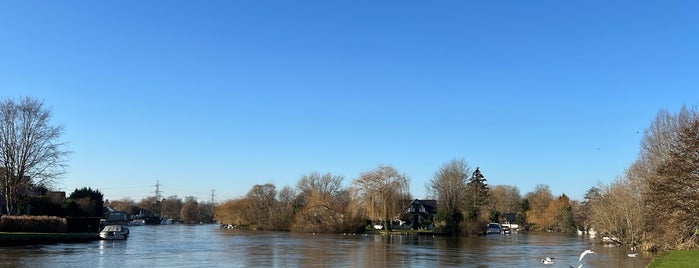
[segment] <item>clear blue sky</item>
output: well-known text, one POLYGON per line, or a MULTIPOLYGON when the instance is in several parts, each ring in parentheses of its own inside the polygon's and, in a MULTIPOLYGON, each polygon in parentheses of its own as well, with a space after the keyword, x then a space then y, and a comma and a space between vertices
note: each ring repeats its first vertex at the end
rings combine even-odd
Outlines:
POLYGON ((564 193, 578 200, 592 186, 613 181, 637 156, 642 135, 660 109, 676 111, 684 104, 699 105, 699 4, 695 1, 487 1, 479 4, 472 1, 0 1, 0 97, 31 96, 42 100, 54 112, 53 123, 65 125, 64 139, 72 152, 67 174, 56 187, 68 191, 85 186, 101 189, 107 199, 142 198, 153 194, 158 180, 165 195, 194 196, 206 201, 214 188, 217 201, 243 196, 254 184, 294 185, 302 175, 315 171, 343 175, 347 185, 361 173, 382 164, 392 165, 410 177, 410 190, 416 198, 425 197, 425 185, 444 162, 463 157, 473 168, 479 166, 489 183, 516 185, 524 195, 538 184, 548 184, 555 195, 564 193))

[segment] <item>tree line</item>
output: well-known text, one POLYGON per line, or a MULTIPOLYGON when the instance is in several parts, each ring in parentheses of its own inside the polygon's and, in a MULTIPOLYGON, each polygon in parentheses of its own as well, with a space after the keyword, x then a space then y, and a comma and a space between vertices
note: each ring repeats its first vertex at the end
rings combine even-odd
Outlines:
POLYGON ((106 200, 104 205, 120 211, 125 212, 133 216, 139 216, 144 218, 153 217, 157 219, 165 218, 170 219, 176 222, 189 223, 213 223, 213 210, 214 204, 209 202, 199 202, 196 197, 190 196, 185 197, 184 200, 176 195, 173 195, 159 200, 154 196, 144 198, 137 202, 129 198, 125 198, 117 200, 106 200))
MULTIPOLYGON (((413 198, 409 193, 407 176, 391 166, 380 165, 374 169, 364 172, 346 187, 342 187, 344 177, 326 173, 312 172, 299 178, 295 186, 284 186, 280 189, 272 183, 254 185, 244 197, 226 201, 214 208, 214 218, 217 222, 242 228, 306 232, 362 232, 381 226, 389 231, 401 221, 411 221, 410 217, 403 211, 413 198)), ((484 234, 488 222, 504 222, 506 214, 515 215, 514 223, 518 223, 524 228, 535 230, 576 231, 573 208, 576 203, 563 194, 555 199, 547 185, 540 185, 532 192, 522 196, 516 186, 506 185, 488 186, 484 175, 478 167, 472 173, 465 160, 457 159, 447 163, 437 171, 427 186, 428 191, 438 202, 438 210, 432 224, 434 232, 452 235, 463 235, 484 234)))
MULTIPOLYGON (((678 248, 696 248, 699 243, 699 149, 699 113, 696 108, 683 106, 676 114, 662 109, 644 132, 638 157, 615 182, 590 188, 582 201, 571 200, 565 195, 553 196, 547 185, 540 185, 533 191, 521 196, 516 186, 501 185, 489 186, 480 168, 473 170, 464 160, 456 159, 445 163, 434 175, 426 187, 440 207, 433 223, 435 231, 454 235, 482 233, 486 222, 503 220, 505 216, 516 215, 515 221, 525 228, 533 230, 566 231, 596 229, 603 234, 617 238, 621 243, 638 244, 649 250, 662 250, 678 248)), ((206 221, 213 210, 215 219, 222 223, 259 229, 330 232, 361 230, 369 225, 382 225, 391 230, 393 221, 406 218, 401 214, 405 200, 411 200, 407 177, 391 166, 381 165, 362 174, 347 187, 342 186, 343 177, 331 174, 311 173, 300 178, 296 186, 285 186, 279 189, 273 184, 255 185, 245 197, 228 201, 213 208, 213 204, 199 203, 191 196, 181 200, 175 196, 159 200, 147 198, 135 205, 129 200, 114 201, 120 205, 138 207, 169 217, 189 221, 206 221)), ((42 213, 42 208, 50 212, 91 214, 87 198, 96 198, 102 193, 93 193, 91 189, 77 189, 64 207, 41 206, 47 201, 36 196, 52 186, 65 171, 66 156, 70 153, 60 139, 64 126, 50 124, 51 113, 41 101, 26 97, 18 100, 8 99, 0 100, 0 201, 2 214, 42 213)))

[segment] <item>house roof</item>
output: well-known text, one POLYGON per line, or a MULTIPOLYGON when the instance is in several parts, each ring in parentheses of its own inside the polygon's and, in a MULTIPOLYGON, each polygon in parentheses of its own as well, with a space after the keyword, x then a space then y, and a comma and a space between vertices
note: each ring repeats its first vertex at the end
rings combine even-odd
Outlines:
POLYGON ((422 200, 417 199, 410 201, 406 200, 402 200, 403 207, 404 207, 403 211, 409 210, 409 209, 414 203, 418 203, 422 205, 429 214, 436 214, 437 212, 437 201, 435 200, 422 200))
POLYGON ((503 213, 502 216, 505 220, 512 222, 515 222, 517 219, 517 213, 503 213))

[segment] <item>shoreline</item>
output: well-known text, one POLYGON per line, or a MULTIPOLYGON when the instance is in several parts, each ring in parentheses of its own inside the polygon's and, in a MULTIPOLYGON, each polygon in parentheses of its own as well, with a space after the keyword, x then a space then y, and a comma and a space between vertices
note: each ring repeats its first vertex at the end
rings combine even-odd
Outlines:
POLYGON ((80 243, 94 241, 100 239, 98 233, 42 233, 20 232, 0 232, 0 247, 46 244, 65 243, 80 243))

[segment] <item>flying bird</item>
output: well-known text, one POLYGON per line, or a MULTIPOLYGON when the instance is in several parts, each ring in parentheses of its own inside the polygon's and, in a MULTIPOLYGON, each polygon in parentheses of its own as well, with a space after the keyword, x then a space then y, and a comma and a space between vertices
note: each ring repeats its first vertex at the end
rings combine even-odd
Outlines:
POLYGON ((583 251, 580 256, 579 258, 579 262, 581 262, 584 257, 588 254, 597 254, 593 251, 588 249, 584 251, 583 251))

